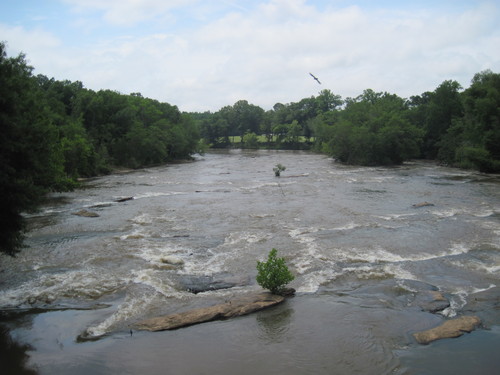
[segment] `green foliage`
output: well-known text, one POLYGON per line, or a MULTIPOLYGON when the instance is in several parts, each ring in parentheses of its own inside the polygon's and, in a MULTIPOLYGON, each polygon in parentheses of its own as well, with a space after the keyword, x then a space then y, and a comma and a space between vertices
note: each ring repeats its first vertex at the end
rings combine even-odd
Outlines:
POLYGON ((258 142, 259 144, 259 140, 258 137, 255 133, 251 132, 249 133, 247 133, 243 136, 242 141, 246 148, 253 149, 255 149, 259 147, 258 142))
POLYGON ((289 270, 285 263, 285 258, 277 258, 277 250, 273 247, 268 256, 268 260, 264 262, 257 261, 257 266, 258 274, 256 278, 257 283, 264 288, 270 290, 274 294, 280 294, 283 290, 286 284, 294 280, 294 275, 289 270))
POLYGON ((261 147, 265 142, 268 148, 291 149, 309 149, 327 153, 343 163, 362 165, 397 165, 414 158, 436 159, 454 166, 473 168, 486 172, 500 171, 500 75, 487 70, 475 75, 471 83, 471 87, 463 92, 459 83, 451 80, 444 81, 434 91, 412 96, 408 101, 393 94, 366 89, 359 97, 344 99, 328 90, 322 90, 318 95, 288 104, 276 103, 271 110, 265 112, 259 111, 245 101, 239 101, 233 106, 227 106, 215 113, 200 113, 198 122, 204 139, 214 147, 242 147, 255 148, 254 137, 251 142, 241 142, 242 130, 252 128, 252 132, 266 139, 258 141, 261 147), (253 121, 252 126, 240 124, 250 124, 249 118, 241 114, 249 114, 249 106, 259 115, 252 118, 260 121, 259 134, 253 121))
POLYGON ((404 100, 395 95, 384 93, 376 93, 371 90, 366 90, 363 94, 354 99, 348 99, 346 107, 328 127, 315 125, 322 130, 321 140, 327 144, 324 150, 342 162, 350 164, 367 165, 376 165, 399 164, 408 159, 419 155, 423 132, 409 122, 406 116, 407 108, 404 100))
POLYGON ((276 177, 280 177, 281 173, 282 172, 286 170, 286 167, 281 164, 277 164, 273 169, 274 172, 276 177))
POLYGON ((16 252, 21 244, 22 237, 21 232, 24 227, 24 222, 21 213, 35 209, 46 191, 51 189, 60 190, 67 188, 70 184, 64 173, 64 162, 62 150, 58 137, 58 129, 51 121, 48 107, 43 94, 32 74, 32 68, 28 66, 23 55, 13 58, 7 58, 4 44, 0 42, 0 127, 2 134, 0 138, 0 193, 2 197, 0 205, 0 251, 12 254, 16 252))
POLYGON ((483 172, 500 172, 500 74, 495 74, 488 70, 475 75, 470 86, 462 95, 464 106, 464 112, 463 116, 455 118, 452 124, 441 138, 438 144, 439 148, 438 159, 444 162, 460 167, 477 169, 483 172))
POLYGON ((125 95, 109 90, 93 91, 85 89, 81 82, 57 81, 41 75, 32 76, 32 67, 28 66, 22 54, 16 57, 7 57, 5 44, 0 42, 0 128, 2 132, 0 139, 0 192, 2 199, 0 206, 0 251, 15 255, 22 244, 22 231, 24 227, 23 212, 35 210, 42 200, 46 192, 68 190, 75 186, 77 177, 88 177, 108 172, 115 166, 139 167, 187 157, 199 149, 199 135, 197 125, 189 116, 181 114, 175 106, 145 98, 138 94, 125 95))

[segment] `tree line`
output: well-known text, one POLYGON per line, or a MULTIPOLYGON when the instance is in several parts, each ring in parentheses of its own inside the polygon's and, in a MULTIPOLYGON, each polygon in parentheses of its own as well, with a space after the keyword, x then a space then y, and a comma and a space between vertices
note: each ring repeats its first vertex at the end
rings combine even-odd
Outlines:
POLYGON ((0 190, 2 198, 0 202, 0 250, 13 255, 22 245, 22 231, 25 224, 22 213, 35 209, 48 191, 64 191, 76 187, 78 178, 104 174, 117 167, 136 168, 188 157, 197 151, 199 143, 199 134, 195 122, 186 114, 181 113, 176 106, 143 97, 139 94, 124 95, 110 90, 93 91, 85 88, 81 82, 59 81, 40 75, 34 75, 23 54, 16 57, 7 57, 5 42, 0 44, 0 125, 2 135, 0 139, 0 190))
POLYGON ((81 82, 60 81, 41 75, 34 75, 23 54, 15 57, 7 57, 5 43, 0 42, 0 125, 2 133, 0 140, 0 191, 2 195, 0 206, 0 251, 15 255, 22 244, 23 213, 37 208, 47 191, 66 191, 77 186, 78 178, 105 174, 117 167, 136 168, 188 157, 201 148, 200 136, 208 147, 264 147, 286 149, 307 149, 327 153, 343 163, 365 165, 382 165, 399 164, 411 158, 434 159, 452 166, 477 169, 484 172, 500 172, 500 75, 489 70, 478 73, 473 77, 470 87, 464 90, 456 81, 445 81, 434 90, 405 99, 393 94, 368 89, 355 98, 343 98, 326 89, 317 95, 287 104, 277 103, 267 111, 242 99, 213 113, 182 112, 175 106, 144 97, 139 93, 126 95, 110 90, 95 91, 85 88, 81 82))
POLYGON ((463 90, 458 82, 450 80, 444 81, 435 90, 405 99, 393 94, 366 89, 360 96, 345 99, 325 89, 315 96, 287 104, 276 103, 272 110, 266 111, 241 99, 232 106, 226 106, 214 113, 208 112, 190 114, 198 123, 202 137, 212 147, 232 147, 237 139, 237 147, 307 148, 326 153, 344 163, 362 165, 389 165, 399 164, 411 158, 421 158, 437 160, 448 165, 479 170, 485 172, 500 172, 500 75, 487 70, 474 75, 469 88, 463 90), (258 137, 267 141, 261 143, 258 137))

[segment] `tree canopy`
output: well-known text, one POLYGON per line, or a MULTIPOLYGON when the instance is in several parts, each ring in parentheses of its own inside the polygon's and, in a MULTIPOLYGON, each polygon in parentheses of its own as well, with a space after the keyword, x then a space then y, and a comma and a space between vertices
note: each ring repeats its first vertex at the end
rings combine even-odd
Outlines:
POLYGON ((213 113, 181 113, 176 106, 143 97, 140 93, 124 94, 110 90, 95 91, 85 88, 81 82, 60 81, 41 75, 34 75, 23 54, 16 57, 7 57, 5 43, 0 42, 0 125, 2 133, 0 140, 0 191, 2 195, 0 218, 0 251, 15 255, 22 243, 23 213, 36 209, 46 192, 67 190, 76 186, 77 179, 107 173, 116 167, 136 168, 188 157, 199 149, 200 135, 210 147, 271 147, 285 149, 311 149, 329 154, 340 162, 362 165, 395 165, 413 158, 434 159, 452 166, 476 169, 485 172, 500 172, 500 74, 488 70, 475 74, 468 89, 463 90, 458 81, 446 80, 434 90, 404 99, 394 94, 367 89, 357 97, 344 99, 325 88, 316 95, 286 104, 276 103, 271 110, 265 110, 242 99, 213 113))
POLYGON ((277 103, 268 112, 241 100, 232 106, 227 106, 214 113, 192 113, 193 117, 199 125, 202 137, 212 147, 229 147, 233 146, 253 148, 259 147, 258 135, 267 141, 260 146, 284 149, 289 148, 300 149, 307 148, 327 153, 341 162, 360 165, 396 165, 413 158, 432 159, 453 166, 475 169, 486 172, 500 172, 500 75, 487 70, 476 74, 471 81, 471 86, 464 91, 458 82, 451 80, 444 81, 433 92, 427 92, 404 99, 394 94, 367 89, 357 97, 343 99, 326 88, 317 95, 287 104, 277 103), (235 136, 240 141, 234 142, 235 136))
POLYGON ((2 197, 0 212, 0 224, 2 228, 0 239, 0 251, 13 255, 21 247, 24 224, 22 213, 35 210, 47 192, 68 190, 76 186, 76 178, 93 176, 108 172, 115 167, 139 167, 187 157, 197 151, 199 140, 198 128, 190 116, 183 114, 174 106, 143 97, 139 94, 124 95, 110 90, 93 91, 85 88, 81 82, 59 81, 41 75, 33 76, 33 68, 28 65, 23 53, 16 57, 7 57, 5 42, 0 44, 0 126, 2 134, 0 138, 0 190, 2 197))

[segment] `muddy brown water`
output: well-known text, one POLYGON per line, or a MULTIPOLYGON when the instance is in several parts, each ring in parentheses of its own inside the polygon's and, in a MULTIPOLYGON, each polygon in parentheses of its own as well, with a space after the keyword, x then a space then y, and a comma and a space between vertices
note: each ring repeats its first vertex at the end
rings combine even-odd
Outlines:
POLYGON ((30 345, 27 365, 42 374, 233 374, 308 374, 354 374, 495 373, 500 364, 495 348, 500 347, 500 320, 498 302, 500 280, 500 176, 453 169, 417 161, 393 168, 345 167, 322 155, 306 152, 233 150, 208 153, 189 162, 133 171, 89 180, 82 189, 70 193, 54 194, 41 211, 28 217, 30 228, 26 247, 16 259, 1 255, 0 320, 17 343, 30 345), (256 260, 264 260, 271 249, 276 248, 296 277, 292 284, 298 294, 279 306, 244 317, 158 333, 133 331, 131 336, 129 326, 142 319, 226 301, 240 294, 261 290, 255 282, 256 260), (440 341, 426 346, 417 345, 410 334, 462 314, 477 314, 483 319, 484 327, 460 338, 440 341), (451 306, 437 315, 422 311, 416 303, 419 293, 433 287, 449 298, 451 306), (185 280, 237 280, 233 288, 191 293, 186 287, 185 280), (287 167, 280 178, 275 177, 272 168, 279 162, 287 167), (72 214, 83 209, 97 213, 99 217, 80 217, 72 214), (433 205, 416 208, 412 205, 426 201, 433 205), (129 196, 134 200, 116 201, 129 196))

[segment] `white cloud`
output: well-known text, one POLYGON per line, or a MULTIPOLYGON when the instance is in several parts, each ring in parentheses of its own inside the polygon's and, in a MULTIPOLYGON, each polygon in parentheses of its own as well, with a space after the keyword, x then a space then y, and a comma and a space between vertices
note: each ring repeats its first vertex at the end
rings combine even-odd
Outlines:
POLYGON ((64 0, 74 8, 76 19, 95 22, 94 28, 118 24, 112 35, 92 34, 84 45, 66 46, 52 33, 0 25, 0 32, 9 43, 25 51, 38 72, 61 79, 79 80, 92 89, 108 88, 127 93, 140 91, 144 95, 179 106, 181 110, 215 110, 243 99, 268 109, 278 102, 286 103, 314 95, 325 87, 344 97, 359 95, 365 88, 393 92, 406 97, 434 89, 445 79, 454 79, 467 86, 473 74, 487 68, 500 72, 500 52, 499 7, 488 3, 436 13, 433 9, 368 9, 357 6, 342 7, 328 6, 320 11, 311 1, 268 0, 257 3, 237 1, 191 1, 184 7, 185 1, 133 0, 64 0), (323 81, 321 87, 308 76, 311 71, 323 81), (147 28, 149 23, 155 23, 154 31, 147 28), (137 33, 138 27, 149 31, 137 33), (124 27, 133 24, 135 28, 124 27))
POLYGON ((84 14, 90 12, 102 12, 104 20, 114 25, 129 26, 158 17, 168 17, 170 12, 175 9, 180 7, 189 6, 197 0, 139 0, 63 0, 65 3, 70 4, 75 12, 84 14))

